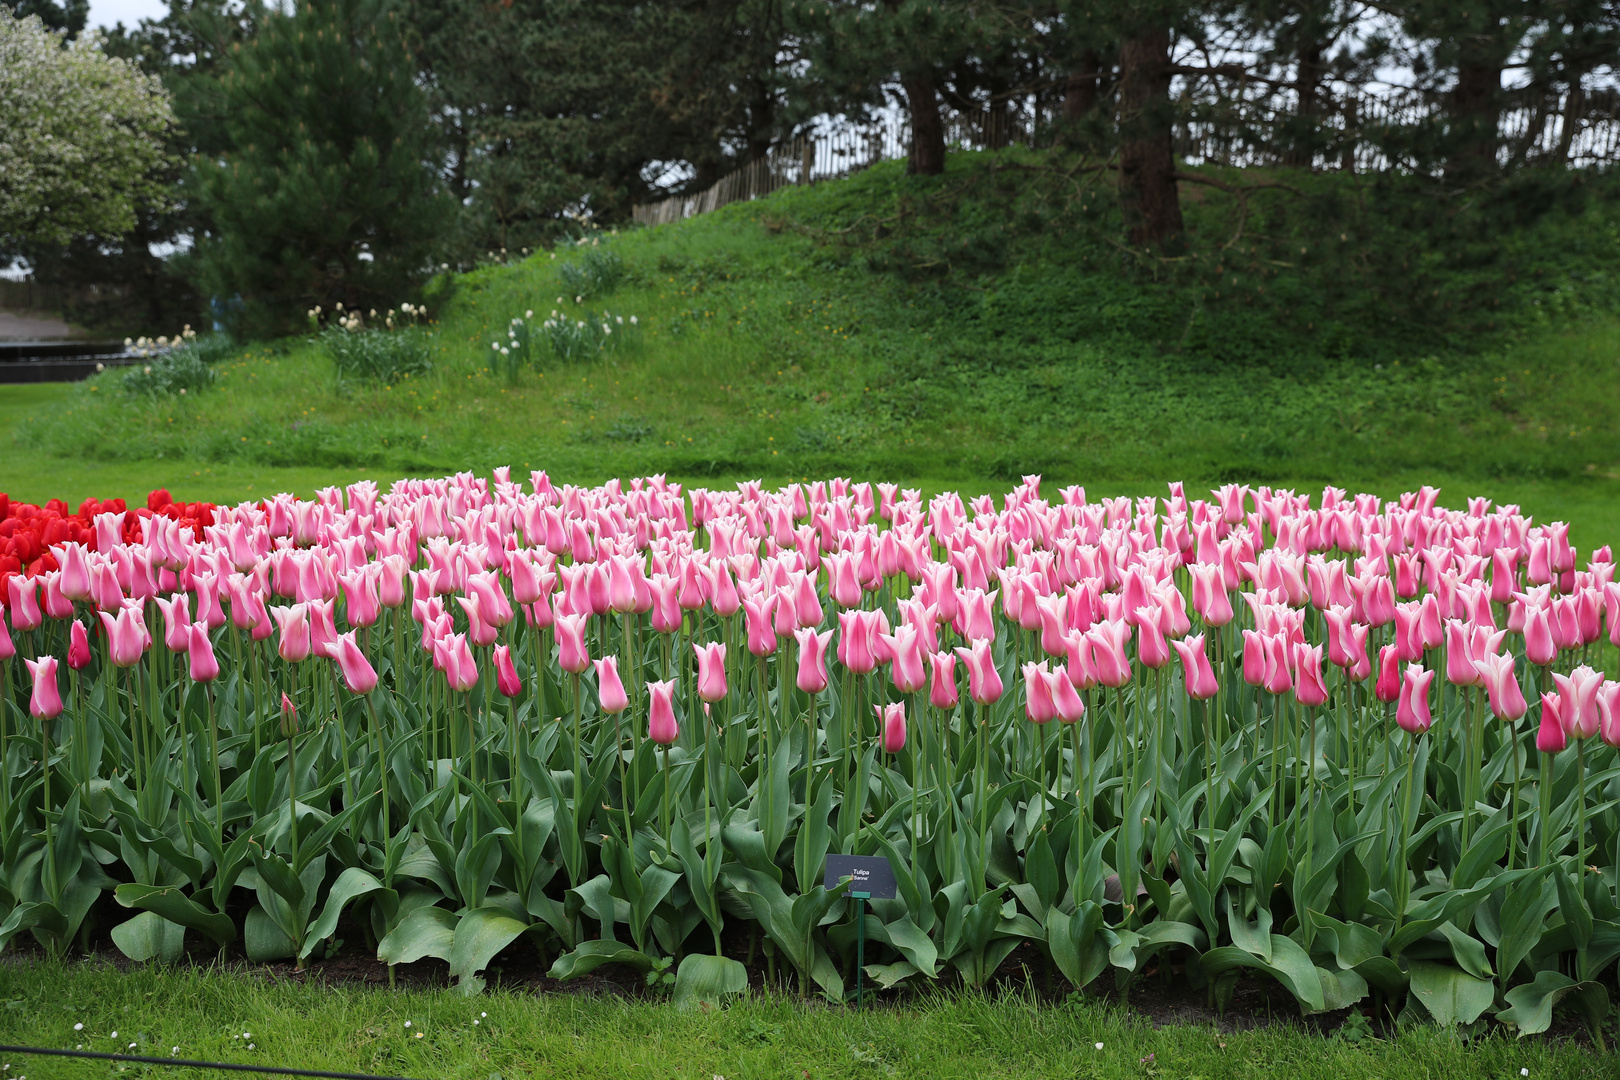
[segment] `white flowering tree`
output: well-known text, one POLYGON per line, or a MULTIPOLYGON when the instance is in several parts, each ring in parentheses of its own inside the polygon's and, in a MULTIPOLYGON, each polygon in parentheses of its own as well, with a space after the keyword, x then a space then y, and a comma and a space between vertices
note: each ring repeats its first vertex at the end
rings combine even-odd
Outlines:
POLYGON ((82 234, 121 235, 134 227, 137 206, 165 197, 157 172, 165 160, 164 135, 174 121, 167 94, 158 78, 141 73, 131 62, 104 55, 99 34, 87 33, 68 43, 64 34, 47 29, 36 15, 17 20, 6 6, 0 4, 0 238, 61 245, 82 234))

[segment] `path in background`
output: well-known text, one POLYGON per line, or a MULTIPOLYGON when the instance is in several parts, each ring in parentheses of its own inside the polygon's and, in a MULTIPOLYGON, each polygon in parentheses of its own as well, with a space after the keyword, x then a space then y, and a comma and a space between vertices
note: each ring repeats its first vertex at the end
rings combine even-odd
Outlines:
POLYGON ((0 340, 39 340, 82 337, 83 333, 67 323, 53 316, 36 313, 23 313, 0 310, 0 340))

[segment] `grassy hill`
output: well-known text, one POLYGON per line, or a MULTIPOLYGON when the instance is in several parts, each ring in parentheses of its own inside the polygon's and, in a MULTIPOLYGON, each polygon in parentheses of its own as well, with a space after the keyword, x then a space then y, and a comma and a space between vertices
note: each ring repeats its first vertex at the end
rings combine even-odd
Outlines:
POLYGON ((352 479, 513 464, 579 482, 661 471, 693 483, 843 474, 990 489, 1031 471, 1100 491, 1145 491, 1167 479, 1351 486, 1391 494, 1425 481, 1523 503, 1540 517, 1569 517, 1589 540, 1620 538, 1620 320, 1613 268, 1620 253, 1620 185, 1599 176, 1524 177, 1502 188, 1439 195, 1410 180, 1208 171, 1187 188, 1188 244, 1164 258, 1122 248, 1108 177, 1061 156, 954 154, 944 177, 906 178, 899 162, 660 229, 629 232, 435 281, 428 343, 434 370, 389 386, 340 380, 314 338, 248 345, 220 364, 214 387, 188 396, 128 397, 114 372, 74 387, 28 388, 0 399, 0 432, 10 431, 0 486, 23 498, 126 493, 162 483, 189 497, 237 498, 352 479), (489 345, 527 312, 611 326, 613 349, 565 361, 537 342, 534 363, 509 381, 489 345), (617 267, 621 280, 591 294, 588 271, 617 267))

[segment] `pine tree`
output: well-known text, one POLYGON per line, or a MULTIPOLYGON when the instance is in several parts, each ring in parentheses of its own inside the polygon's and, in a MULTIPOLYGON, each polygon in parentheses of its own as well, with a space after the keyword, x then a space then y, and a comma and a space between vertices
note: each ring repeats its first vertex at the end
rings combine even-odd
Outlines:
POLYGON ((222 306, 237 329, 252 333, 287 331, 315 304, 369 308, 395 305, 429 267, 433 246, 452 208, 444 192, 435 130, 398 17, 379 0, 306 0, 292 15, 268 15, 253 39, 233 46, 219 88, 227 150, 197 164, 196 191, 213 225, 200 241, 194 264, 200 286, 222 306))

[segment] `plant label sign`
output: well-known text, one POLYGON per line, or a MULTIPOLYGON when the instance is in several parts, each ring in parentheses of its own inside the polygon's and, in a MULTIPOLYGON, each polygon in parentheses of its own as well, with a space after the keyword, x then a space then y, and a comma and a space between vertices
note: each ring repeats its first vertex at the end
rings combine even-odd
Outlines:
POLYGON ((848 896, 856 898, 879 899, 892 899, 897 897, 896 881, 889 860, 885 857, 830 854, 827 858, 823 887, 831 891, 844 878, 852 879, 848 896))

